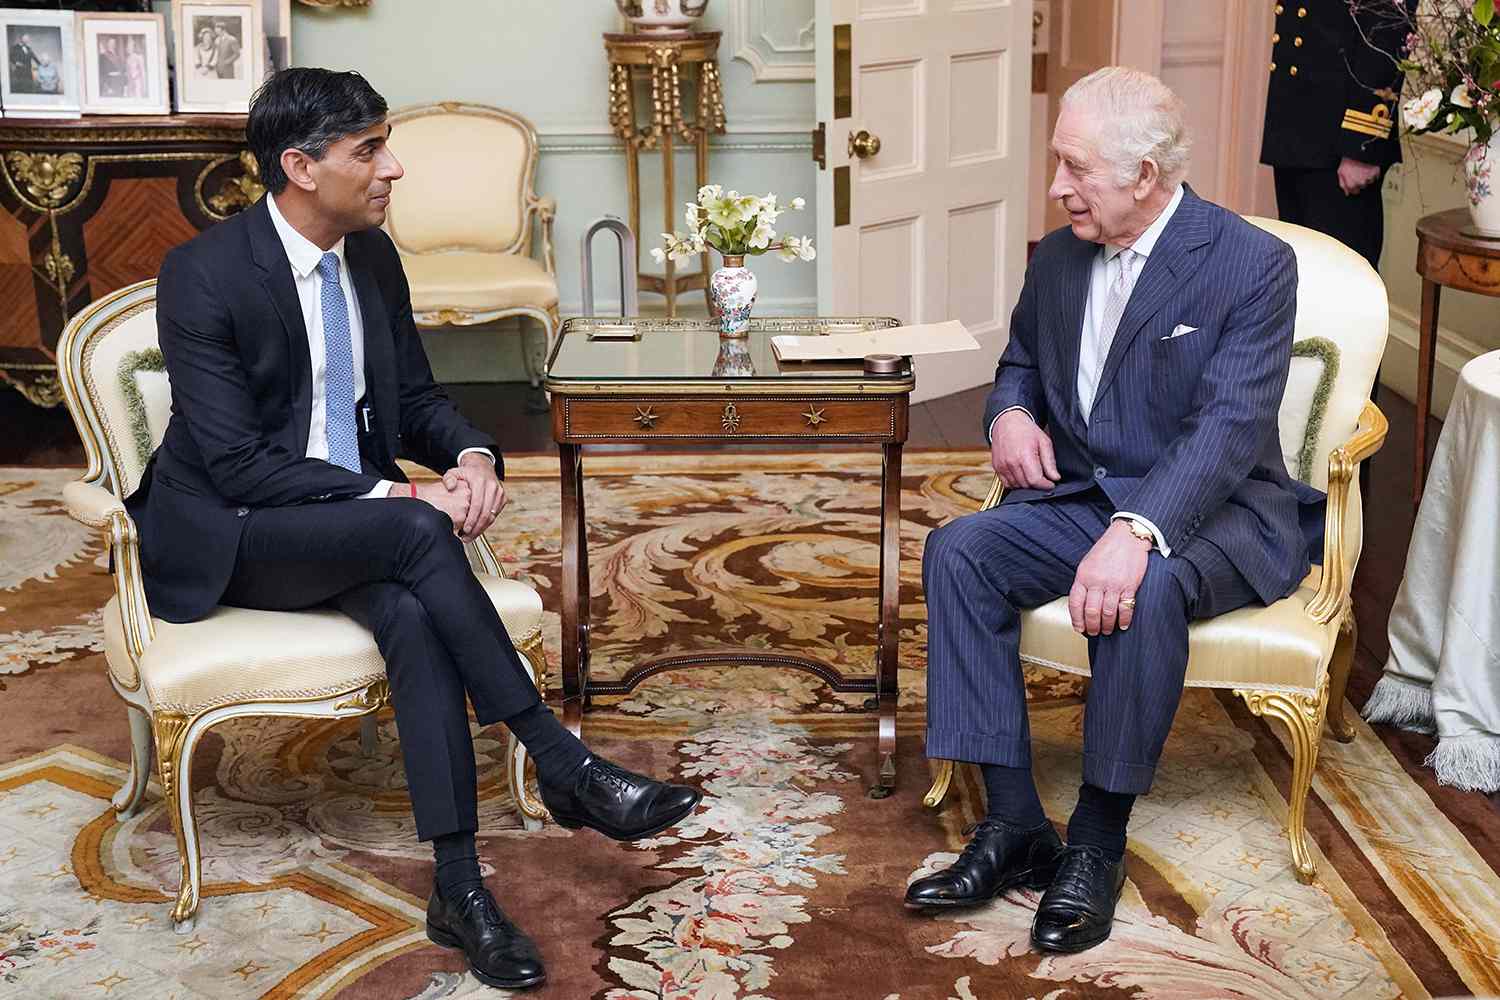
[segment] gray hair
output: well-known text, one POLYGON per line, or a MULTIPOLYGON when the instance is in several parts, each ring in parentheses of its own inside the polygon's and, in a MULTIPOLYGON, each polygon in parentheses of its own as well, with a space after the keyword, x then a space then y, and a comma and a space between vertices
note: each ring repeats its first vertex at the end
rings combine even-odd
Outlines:
POLYGON ((1102 123, 1099 153, 1113 166, 1117 183, 1123 186, 1136 182, 1142 162, 1149 159, 1158 166, 1161 187, 1174 192, 1188 171, 1191 141, 1185 119, 1185 103, 1159 79, 1145 72, 1118 66, 1102 67, 1071 85, 1061 98, 1061 104, 1086 111, 1102 123))

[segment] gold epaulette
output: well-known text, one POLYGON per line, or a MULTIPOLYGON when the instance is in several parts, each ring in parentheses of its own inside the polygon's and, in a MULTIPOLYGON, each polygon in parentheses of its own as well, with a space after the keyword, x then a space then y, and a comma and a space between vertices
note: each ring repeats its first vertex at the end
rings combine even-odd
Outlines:
POLYGON ((1351 108, 1345 110, 1342 128, 1382 139, 1389 138, 1393 125, 1390 110, 1383 102, 1374 106, 1370 112, 1362 112, 1351 108))

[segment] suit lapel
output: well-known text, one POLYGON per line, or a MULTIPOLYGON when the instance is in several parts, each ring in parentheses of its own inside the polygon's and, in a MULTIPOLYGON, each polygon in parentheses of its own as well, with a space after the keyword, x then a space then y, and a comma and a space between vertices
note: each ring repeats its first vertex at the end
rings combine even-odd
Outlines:
POLYGON ((1208 216, 1203 202, 1186 187, 1183 198, 1151 253, 1128 301, 1110 348, 1095 396, 1095 405, 1108 389, 1129 348, 1146 324, 1173 296, 1176 291, 1198 267, 1201 258, 1195 251, 1211 241, 1208 216))
POLYGON ((1098 249, 1096 244, 1077 240, 1062 275, 1061 334, 1057 339, 1063 355, 1062 371, 1067 379, 1061 395, 1067 400, 1067 417, 1077 430, 1082 427, 1082 417, 1079 411, 1076 385, 1081 349, 1082 323, 1090 285, 1092 262, 1098 249))
POLYGON ((351 234, 345 241, 345 255, 361 314, 364 350, 364 370, 368 405, 372 407, 387 447, 393 447, 392 437, 395 433, 398 408, 394 348, 390 318, 369 261, 363 234, 351 234))
POLYGON ((268 194, 246 212, 250 213, 250 240, 252 260, 261 272, 261 281, 282 323, 291 361, 289 372, 297 454, 306 454, 311 413, 311 363, 307 332, 292 272, 285 248, 275 230, 266 202, 268 194))

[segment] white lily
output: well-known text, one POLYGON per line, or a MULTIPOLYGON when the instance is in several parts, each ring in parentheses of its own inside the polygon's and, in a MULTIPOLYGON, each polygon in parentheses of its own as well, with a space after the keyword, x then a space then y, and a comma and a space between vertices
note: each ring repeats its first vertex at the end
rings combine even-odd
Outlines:
POLYGON ((1406 102, 1402 108, 1406 125, 1412 129, 1426 128, 1436 116, 1442 102, 1442 90, 1432 87, 1421 95, 1406 102))
POLYGON ((1465 108, 1474 108, 1474 103, 1470 95, 1467 83, 1459 83, 1452 91, 1449 97, 1449 102, 1458 107, 1465 108))

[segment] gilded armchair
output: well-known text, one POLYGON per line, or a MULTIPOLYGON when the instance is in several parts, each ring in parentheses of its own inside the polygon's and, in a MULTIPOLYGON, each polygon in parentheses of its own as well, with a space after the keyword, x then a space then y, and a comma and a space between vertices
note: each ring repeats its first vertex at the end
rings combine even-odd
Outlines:
POLYGON ((559 299, 553 241, 556 202, 536 194, 533 187, 538 155, 535 130, 528 120, 511 112, 481 104, 448 101, 397 109, 388 117, 393 129, 390 144, 406 173, 394 188, 385 227, 398 248, 410 284, 415 323, 423 327, 475 325, 517 316, 535 319, 545 330, 544 354, 524 353, 531 384, 538 387, 545 358, 559 327, 559 299), (541 236, 540 260, 533 258, 533 225, 538 222, 541 236))
MULTIPOLYGON (((1362 514, 1357 475, 1359 464, 1377 451, 1384 441, 1388 422, 1368 397, 1385 347, 1388 321, 1386 290, 1379 277, 1361 257, 1333 239, 1305 228, 1255 217, 1251 222, 1290 243, 1296 254, 1299 277, 1293 366, 1279 413, 1280 444, 1290 474, 1328 493, 1322 566, 1314 566, 1295 593, 1271 606, 1251 606, 1190 626, 1186 687, 1231 689, 1255 715, 1276 718, 1289 730, 1293 768, 1289 790, 1287 827, 1296 874, 1302 882, 1311 882, 1317 871, 1306 842, 1305 809, 1325 718, 1335 738, 1348 743, 1355 734, 1343 713, 1345 691, 1356 643, 1351 586, 1362 543, 1362 514)), ((1023 662, 1081 675, 1089 674, 1087 641, 1072 629, 1065 596, 1021 615, 1021 657, 1023 662)), ((939 807, 952 781, 953 762, 942 761, 924 803, 939 807)), ((997 481, 983 507, 998 504, 1003 490, 997 481)))
MULTIPOLYGON (((270 612, 220 607, 199 623, 173 624, 152 617, 143 588, 136 528, 122 501, 137 486, 153 450, 159 444, 170 413, 170 388, 157 340, 154 280, 129 286, 93 303, 66 326, 59 343, 58 364, 66 404, 84 443, 89 465, 84 477, 63 488, 69 515, 104 532, 112 557, 113 594, 102 611, 108 679, 126 705, 133 742, 129 776, 112 801, 119 816, 130 816, 141 806, 154 765, 177 842, 181 865, 180 885, 172 917, 179 930, 191 929, 200 900, 200 848, 191 792, 191 755, 209 729, 232 718, 261 715, 325 719, 365 716, 364 745, 373 746, 373 714, 390 699, 384 664, 370 633, 336 611, 270 612)), ((482 538, 469 546, 469 558, 540 687, 545 668, 541 639, 542 602, 531 586, 504 578, 494 555, 482 538)), ((547 814, 526 778, 526 751, 511 737, 507 759, 510 790, 528 828, 535 829, 547 814)))

